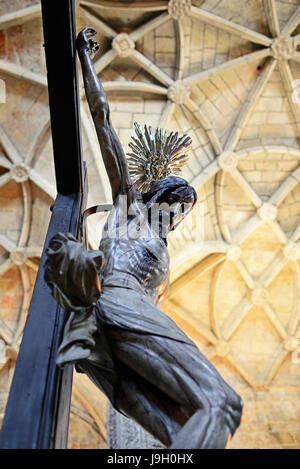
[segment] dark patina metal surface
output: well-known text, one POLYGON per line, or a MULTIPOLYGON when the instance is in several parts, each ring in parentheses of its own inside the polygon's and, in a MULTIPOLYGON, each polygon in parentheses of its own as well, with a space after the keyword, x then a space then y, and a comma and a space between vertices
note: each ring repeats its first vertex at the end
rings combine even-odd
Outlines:
POLYGON ((98 257, 81 249, 77 267, 72 255, 79 249, 74 245, 65 243, 65 259, 58 268, 61 278, 52 270, 52 289, 59 288, 68 299, 68 309, 73 312, 66 326, 64 338, 58 358, 60 365, 76 361, 76 369, 87 374, 91 379, 108 397, 116 409, 135 420, 165 445, 171 448, 224 448, 240 423, 242 412, 242 400, 222 378, 214 367, 175 323, 172 319, 160 310, 158 305, 167 292, 169 273, 169 260, 167 248, 167 234, 179 224, 196 201, 196 192, 183 178, 172 176, 158 180, 145 195, 131 183, 126 159, 122 147, 110 121, 109 106, 102 86, 94 70, 90 56, 91 51, 98 47, 92 37, 96 34, 92 28, 85 28, 77 37, 77 48, 82 68, 86 93, 98 137, 102 155, 110 182, 114 207, 107 220, 100 243, 98 257), (163 218, 162 202, 173 207, 168 217, 163 218), (100 272, 101 290, 96 288, 101 257, 106 261, 100 272), (75 287, 64 288, 68 283, 62 276, 69 276, 75 287), (155 216, 155 204, 160 204, 159 216, 155 216), (74 268, 84 281, 80 283, 74 268), (83 312, 75 313, 81 304, 83 312), (69 270, 71 257, 74 266, 69 270), (76 322, 76 314, 82 315, 76 322))

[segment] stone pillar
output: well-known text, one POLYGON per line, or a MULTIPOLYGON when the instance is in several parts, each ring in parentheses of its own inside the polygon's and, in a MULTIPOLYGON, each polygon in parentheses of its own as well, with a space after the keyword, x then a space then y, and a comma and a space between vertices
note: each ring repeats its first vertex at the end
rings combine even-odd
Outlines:
POLYGON ((160 442, 155 439, 139 425, 134 421, 126 417, 122 414, 116 411, 108 400, 107 407, 107 420, 106 424, 107 440, 107 449, 163 449, 164 447, 160 442))

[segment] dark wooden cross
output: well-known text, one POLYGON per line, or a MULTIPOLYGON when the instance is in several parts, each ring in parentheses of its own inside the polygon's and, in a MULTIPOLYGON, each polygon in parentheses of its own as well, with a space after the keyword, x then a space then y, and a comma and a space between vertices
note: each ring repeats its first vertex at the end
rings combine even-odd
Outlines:
POLYGON ((43 252, 16 365, 0 436, 0 449, 40 449, 63 448, 67 447, 67 442, 73 367, 69 366, 63 371, 56 366, 56 352, 61 339, 66 318, 66 313, 51 296, 50 291, 44 280, 44 272, 45 250, 51 237, 58 232, 70 232, 79 238, 79 227, 85 205, 87 192, 81 155, 80 120, 76 61, 76 32, 74 6, 74 0, 41 0, 48 81, 49 100, 57 191, 57 195, 54 205, 43 252))

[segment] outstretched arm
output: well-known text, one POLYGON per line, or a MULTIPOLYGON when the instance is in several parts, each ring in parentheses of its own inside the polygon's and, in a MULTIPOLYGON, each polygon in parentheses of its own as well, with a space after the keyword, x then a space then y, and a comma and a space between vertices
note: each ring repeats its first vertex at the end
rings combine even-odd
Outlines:
POLYGON ((98 43, 91 38, 97 33, 93 28, 87 27, 80 32, 77 37, 77 50, 81 64, 86 95, 89 106, 96 130, 100 146, 103 159, 110 182, 112 190, 113 202, 120 193, 127 193, 129 187, 131 183, 129 172, 125 155, 118 137, 112 126, 110 119, 110 110, 104 90, 97 76, 90 58, 91 53, 99 48, 98 43))
POLYGON ((104 257, 102 251, 89 251, 69 233, 57 233, 49 242, 46 252, 47 256, 44 268, 44 278, 53 296, 70 315, 65 327, 63 340, 58 350, 57 365, 63 366, 69 363, 73 363, 88 357, 95 344, 94 334, 97 330, 97 321, 93 313, 93 309, 100 296, 100 272, 104 264, 104 257))

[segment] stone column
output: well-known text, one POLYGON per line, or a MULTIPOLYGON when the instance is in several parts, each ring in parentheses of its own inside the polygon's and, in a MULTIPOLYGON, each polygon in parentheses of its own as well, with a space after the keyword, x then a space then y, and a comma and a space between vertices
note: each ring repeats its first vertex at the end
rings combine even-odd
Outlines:
POLYGON ((164 447, 160 442, 155 439, 139 425, 134 421, 124 416, 113 408, 108 400, 107 407, 107 420, 106 424, 107 438, 107 449, 163 449, 164 447))

